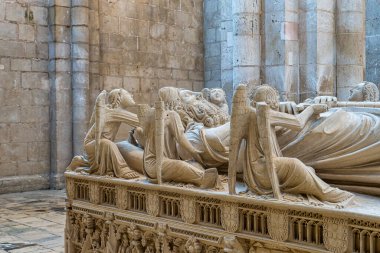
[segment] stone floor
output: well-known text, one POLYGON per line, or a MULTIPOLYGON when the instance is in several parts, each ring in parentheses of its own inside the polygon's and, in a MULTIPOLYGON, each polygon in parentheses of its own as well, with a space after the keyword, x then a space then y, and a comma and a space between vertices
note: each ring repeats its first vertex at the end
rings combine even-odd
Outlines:
POLYGON ((64 252, 64 242, 63 238, 65 218, 64 208, 65 206, 65 191, 37 191, 20 193, 6 194, 0 195, 0 253, 8 252, 15 253, 27 253, 64 252))

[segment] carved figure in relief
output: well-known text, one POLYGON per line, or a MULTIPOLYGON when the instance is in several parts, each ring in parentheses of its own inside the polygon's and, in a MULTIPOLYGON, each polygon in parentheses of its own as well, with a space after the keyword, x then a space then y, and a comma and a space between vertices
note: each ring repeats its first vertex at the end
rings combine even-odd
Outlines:
POLYGON ((141 116, 141 123, 144 130, 145 137, 144 162, 144 170, 147 177, 154 181, 158 178, 157 171, 157 152, 163 152, 162 171, 161 173, 163 181, 168 182, 172 181, 176 182, 189 183, 193 184, 202 188, 211 188, 215 186, 218 176, 217 170, 214 168, 204 170, 200 164, 192 160, 187 161, 181 160, 178 154, 177 148, 180 147, 186 150, 193 157, 197 157, 199 160, 199 151, 194 148, 186 138, 184 133, 185 131, 178 113, 174 111, 165 111, 163 120, 164 124, 163 132, 164 138, 164 144, 161 148, 163 150, 156 150, 155 128, 155 122, 154 113, 146 111, 145 115, 141 116))
POLYGON ((121 123, 125 123, 135 127, 139 126, 137 115, 128 111, 127 108, 135 105, 132 95, 124 89, 114 89, 109 93, 108 98, 109 103, 106 103, 107 97, 106 91, 104 91, 97 97, 95 106, 90 123, 91 127, 86 136, 84 142, 84 147, 87 154, 87 160, 83 157, 79 156, 74 157, 68 169, 73 170, 79 166, 90 167, 88 172, 100 175, 110 175, 127 179, 139 177, 138 173, 130 169, 114 141, 121 123))
POLYGON ((364 82, 358 84, 350 90, 350 97, 349 95, 348 101, 357 101, 355 102, 363 101, 367 101, 372 102, 379 101, 379 90, 376 84, 375 84, 371 82, 364 81, 364 82))
MULTIPOLYGON (((229 174, 233 175, 240 146, 241 140, 246 139, 247 143, 245 149, 245 159, 244 180, 250 189, 259 194, 267 194, 273 191, 277 198, 281 198, 281 192, 285 192, 295 194, 304 194, 315 197, 320 200, 335 203, 339 203, 351 198, 352 194, 330 186, 317 177, 313 169, 295 158, 283 157, 274 132, 274 127, 280 127, 291 130, 298 131, 302 130, 311 118, 317 116, 327 108, 320 105, 314 105, 309 107, 300 114, 295 116, 284 113, 278 112, 278 100, 276 91, 269 86, 262 86, 257 89, 254 98, 253 106, 260 102, 268 106, 267 115, 259 115, 256 108, 248 106, 246 86, 240 85, 237 89, 234 96, 232 112, 232 118, 231 127, 235 130, 231 132, 230 161, 229 174), (270 125, 265 126, 259 117, 267 116, 270 125), (266 138, 259 138, 263 131, 268 131, 266 138), (268 151, 273 153, 273 157, 268 157, 268 151), (267 163, 270 158, 271 163, 267 163), (269 142, 270 146, 265 142, 269 142)), ((232 177, 230 177, 230 184, 232 193, 234 185, 232 177)))
POLYGON ((214 88, 208 89, 210 88, 205 88, 202 90, 203 96, 207 101, 208 101, 219 107, 219 108, 227 114, 229 114, 229 110, 226 97, 226 94, 224 90, 220 88, 214 88))

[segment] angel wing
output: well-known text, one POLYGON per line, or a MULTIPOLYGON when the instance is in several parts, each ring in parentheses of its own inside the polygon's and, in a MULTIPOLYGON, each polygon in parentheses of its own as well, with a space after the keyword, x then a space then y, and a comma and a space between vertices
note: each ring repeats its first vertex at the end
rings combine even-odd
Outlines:
POLYGON ((99 145, 104 126, 105 120, 106 101, 107 93, 104 89, 98 96, 95 103, 95 107, 94 109, 95 113, 95 117, 94 121, 95 125, 95 163, 98 164, 99 162, 99 145))

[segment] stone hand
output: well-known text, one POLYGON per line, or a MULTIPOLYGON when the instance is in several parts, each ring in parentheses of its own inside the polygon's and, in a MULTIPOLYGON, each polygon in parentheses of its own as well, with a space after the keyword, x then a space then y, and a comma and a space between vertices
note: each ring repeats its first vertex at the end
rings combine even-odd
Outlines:
POLYGON ((325 104, 315 104, 310 106, 313 108, 313 114, 314 114, 318 115, 319 114, 327 111, 328 110, 328 106, 325 104))
POLYGON ((314 98, 314 103, 317 104, 324 104, 328 103, 337 102, 337 98, 333 96, 318 96, 314 98))

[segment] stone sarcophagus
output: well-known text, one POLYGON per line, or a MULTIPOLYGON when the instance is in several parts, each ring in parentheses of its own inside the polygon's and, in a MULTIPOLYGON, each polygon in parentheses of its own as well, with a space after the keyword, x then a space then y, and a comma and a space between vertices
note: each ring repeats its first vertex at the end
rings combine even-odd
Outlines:
MULTIPOLYGON (((222 192, 166 185, 156 185, 143 180, 125 180, 100 176, 90 176, 66 171, 67 194, 66 252, 169 252, 283 252, 380 252, 380 214, 376 215, 376 210, 380 205, 371 207, 373 215, 368 214, 364 207, 358 210, 322 208, 297 204, 287 201, 280 202, 243 195, 228 195, 222 192)), ((369 200, 359 199, 363 205, 369 200)))
POLYGON ((260 86, 249 95, 246 86, 238 85, 234 95, 230 117, 222 89, 194 92, 173 87, 164 87, 159 90, 159 99, 153 108, 148 105, 137 105, 138 114, 131 113, 128 108, 136 105, 127 90, 115 89, 108 93, 104 91, 98 96, 91 120, 91 126, 84 141, 85 155, 74 157, 65 174, 67 186, 67 215, 65 237, 65 247, 67 253, 90 252, 113 253, 209 253, 213 252, 264 253, 298 252, 371 253, 380 252, 380 203, 379 198, 355 194, 351 191, 380 196, 380 109, 368 102, 338 103, 335 98, 325 97, 297 105, 292 103, 279 104, 276 90, 266 85, 260 86), (134 127, 127 140, 115 143, 115 137, 122 122, 134 127))

